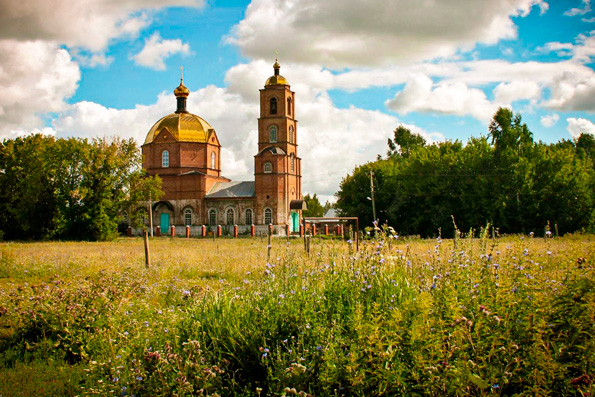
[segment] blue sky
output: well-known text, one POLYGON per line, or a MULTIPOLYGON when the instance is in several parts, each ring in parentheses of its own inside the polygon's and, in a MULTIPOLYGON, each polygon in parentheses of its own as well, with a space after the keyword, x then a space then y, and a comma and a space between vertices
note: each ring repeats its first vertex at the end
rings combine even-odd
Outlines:
POLYGON ((72 0, 0 0, 0 134, 4 139, 37 132, 59 136, 99 137, 116 135, 142 142, 153 123, 176 108, 172 91, 179 82, 179 66, 185 66, 185 84, 192 90, 188 110, 206 119, 216 130, 223 147, 223 174, 236 180, 252 180, 258 110, 258 91, 271 74, 276 50, 285 76, 296 93, 296 110, 304 190, 330 200, 346 173, 386 152, 386 140, 400 123, 432 141, 459 139, 465 143, 470 136, 486 135, 489 120, 499 106, 507 106, 520 113, 537 140, 550 142, 577 137, 581 132, 595 134, 595 35, 595 13, 590 0, 450 0, 446 1, 386 0, 255 0, 251 1, 161 0, 142 1, 92 0, 83 3, 72 0))

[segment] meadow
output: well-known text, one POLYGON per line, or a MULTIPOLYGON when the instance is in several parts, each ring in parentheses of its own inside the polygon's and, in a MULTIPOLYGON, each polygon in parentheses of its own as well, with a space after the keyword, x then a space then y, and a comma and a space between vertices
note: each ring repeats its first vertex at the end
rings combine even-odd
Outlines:
POLYGON ((151 239, 151 267, 145 268, 143 239, 128 238, 106 243, 74 242, 0 243, 0 396, 64 396, 112 395, 119 396, 291 396, 444 396, 512 396, 594 396, 595 356, 595 237, 587 235, 539 238, 528 235, 492 238, 486 231, 476 238, 414 240, 398 238, 389 227, 362 241, 358 252, 351 242, 313 238, 310 254, 305 253, 303 240, 274 238, 269 249, 267 239, 191 239, 162 237, 151 239))

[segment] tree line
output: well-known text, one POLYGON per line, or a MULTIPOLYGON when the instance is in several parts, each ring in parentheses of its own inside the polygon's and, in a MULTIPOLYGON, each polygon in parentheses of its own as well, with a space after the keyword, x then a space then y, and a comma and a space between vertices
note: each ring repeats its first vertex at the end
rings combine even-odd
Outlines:
POLYGON ((59 139, 38 134, 3 141, 0 145, 0 237, 7 239, 32 240, 53 239, 106 240, 114 238, 118 232, 118 225, 124 222, 138 223, 141 214, 136 214, 137 207, 151 196, 155 199, 161 195, 161 182, 159 178, 148 177, 142 170, 142 156, 134 140, 112 139, 59 139))
POLYGON ((592 135, 583 133, 576 139, 549 144, 534 141, 532 133, 519 115, 506 108, 500 108, 493 117, 486 137, 470 138, 465 145, 458 140, 441 142, 430 145, 420 136, 400 125, 394 132, 394 138, 388 140, 387 156, 357 167, 343 179, 336 195, 336 206, 343 216, 360 216, 360 224, 371 225, 373 218, 371 201, 370 172, 373 172, 377 218, 382 223, 387 222, 402 234, 428 236, 441 235, 451 237, 456 227, 463 232, 491 225, 503 233, 543 232, 544 227, 558 228, 560 233, 583 231, 595 232, 595 140, 592 135))

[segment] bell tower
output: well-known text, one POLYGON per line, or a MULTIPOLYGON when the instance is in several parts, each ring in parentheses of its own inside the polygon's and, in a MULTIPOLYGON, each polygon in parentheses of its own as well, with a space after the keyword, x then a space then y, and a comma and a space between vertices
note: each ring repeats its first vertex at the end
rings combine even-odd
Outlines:
POLYGON ((273 67, 275 74, 267 79, 264 89, 260 89, 260 116, 258 120, 258 153, 255 157, 255 194, 257 201, 257 223, 264 224, 289 225, 292 232, 299 227, 299 217, 297 213, 292 213, 290 206, 291 200, 302 200, 301 183, 301 160, 298 156, 297 149, 298 145, 297 124, 295 117, 295 93, 290 90, 290 86, 287 80, 279 74, 280 66, 277 59, 273 67))

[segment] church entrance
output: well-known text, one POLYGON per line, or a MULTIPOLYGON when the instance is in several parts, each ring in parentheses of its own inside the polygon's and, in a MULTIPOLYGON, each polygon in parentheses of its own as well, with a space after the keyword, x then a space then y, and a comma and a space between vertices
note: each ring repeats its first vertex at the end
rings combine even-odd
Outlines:
POLYGON ((168 213, 161 213, 160 216, 160 227, 162 232, 165 233, 169 230, 169 227, 170 217, 168 213))
POLYGON ((291 212, 291 232, 298 232, 299 230, 299 214, 296 212, 291 212))

